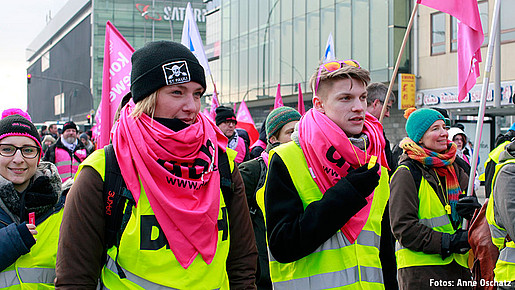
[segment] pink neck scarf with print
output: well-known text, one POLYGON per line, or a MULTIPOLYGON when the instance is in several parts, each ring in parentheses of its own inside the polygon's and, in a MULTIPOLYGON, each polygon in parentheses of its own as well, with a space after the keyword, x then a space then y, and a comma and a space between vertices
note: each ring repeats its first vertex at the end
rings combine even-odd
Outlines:
MULTIPOLYGON (((384 152, 385 144, 383 133, 383 128, 376 118, 366 112, 364 127, 362 132, 368 136, 370 143, 366 148, 366 152, 353 145, 340 127, 339 127, 325 115, 316 110, 310 109, 302 118, 299 123, 299 142, 305 156, 308 167, 312 172, 314 180, 323 194, 328 189, 336 184, 341 178, 346 176, 351 166, 355 169, 369 162, 370 156, 374 155, 378 157, 378 161, 381 166, 387 167, 386 157, 384 152)), ((374 194, 373 192, 366 199, 368 204, 363 208, 346 223, 341 229, 346 238, 352 243, 354 242, 366 223, 369 215, 374 194)))
POLYGON ((217 165, 218 157, 218 148, 225 150, 227 139, 219 129, 202 114, 198 114, 195 123, 182 130, 174 132, 143 113, 138 120, 130 116, 134 104, 128 104, 122 110, 116 130, 113 135, 113 144, 123 177, 137 204, 141 193, 140 180, 158 222, 164 233, 171 249, 178 261, 184 268, 188 268, 199 253, 207 264, 211 263, 215 254, 218 234, 217 223, 220 201, 220 179, 217 165))

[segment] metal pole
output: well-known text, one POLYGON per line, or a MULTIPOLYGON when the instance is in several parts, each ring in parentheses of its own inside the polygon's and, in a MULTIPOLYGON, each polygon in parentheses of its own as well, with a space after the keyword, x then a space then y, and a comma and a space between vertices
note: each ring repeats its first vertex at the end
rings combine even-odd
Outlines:
POLYGON ((412 28, 416 13, 417 12, 419 3, 417 2, 416 2, 411 15, 410 18, 403 40, 397 59, 391 79, 389 85, 385 100, 384 102, 379 120, 382 123, 384 116, 386 112, 387 106, 391 92, 392 92, 393 87, 396 77, 402 56, 404 51, 411 28, 412 28))
POLYGON ((497 35, 497 26, 499 25, 500 5, 500 0, 495 0, 495 5, 489 42, 488 46, 487 57, 485 65, 484 79, 482 85, 482 91, 480 104, 478 116, 478 123, 476 129, 473 157, 471 163, 470 162, 471 167, 469 175, 468 190, 467 195, 471 197, 474 189, 474 185, 475 173, 477 168, 477 164, 479 155, 479 150, 481 139, 484 118, 486 106, 486 100, 489 83, 490 75, 492 64, 494 46, 494 42, 499 35, 497 35))

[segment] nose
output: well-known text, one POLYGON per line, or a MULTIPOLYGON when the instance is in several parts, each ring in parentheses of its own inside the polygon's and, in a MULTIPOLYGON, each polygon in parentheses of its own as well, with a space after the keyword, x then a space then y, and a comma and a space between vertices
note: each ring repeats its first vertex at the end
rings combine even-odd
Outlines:
POLYGON ((363 102, 361 101, 359 97, 355 97, 353 101, 352 108, 353 111, 357 112, 361 112, 365 110, 365 107, 363 106, 363 102))
POLYGON ((16 149, 16 151, 14 155, 13 156, 13 162, 18 163, 20 163, 24 161, 24 158, 22 154, 20 149, 16 149))
POLYGON ((196 107, 195 104, 195 100, 193 94, 189 94, 185 101, 185 102, 183 106, 183 111, 190 112, 194 112, 196 107))

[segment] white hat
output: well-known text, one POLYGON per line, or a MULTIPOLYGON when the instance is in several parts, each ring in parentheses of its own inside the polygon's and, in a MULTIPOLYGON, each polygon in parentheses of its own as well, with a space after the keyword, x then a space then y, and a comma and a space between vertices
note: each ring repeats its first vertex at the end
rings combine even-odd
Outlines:
POLYGON ((462 130, 459 128, 455 127, 451 127, 448 131, 448 140, 453 141, 453 139, 456 135, 461 134, 466 139, 464 140, 465 142, 467 141, 467 137, 463 130, 462 130))

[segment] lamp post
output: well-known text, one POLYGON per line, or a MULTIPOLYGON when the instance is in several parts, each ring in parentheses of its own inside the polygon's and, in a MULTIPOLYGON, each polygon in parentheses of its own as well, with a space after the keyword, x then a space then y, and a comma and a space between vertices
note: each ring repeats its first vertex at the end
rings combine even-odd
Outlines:
POLYGON ((269 33, 270 21, 270 20, 272 13, 280 0, 276 0, 273 5, 269 12, 268 16, 267 23, 264 34, 263 49, 263 89, 262 87, 263 96, 265 96, 265 69, 266 59, 265 55, 266 51, 266 43, 267 33, 269 33))

